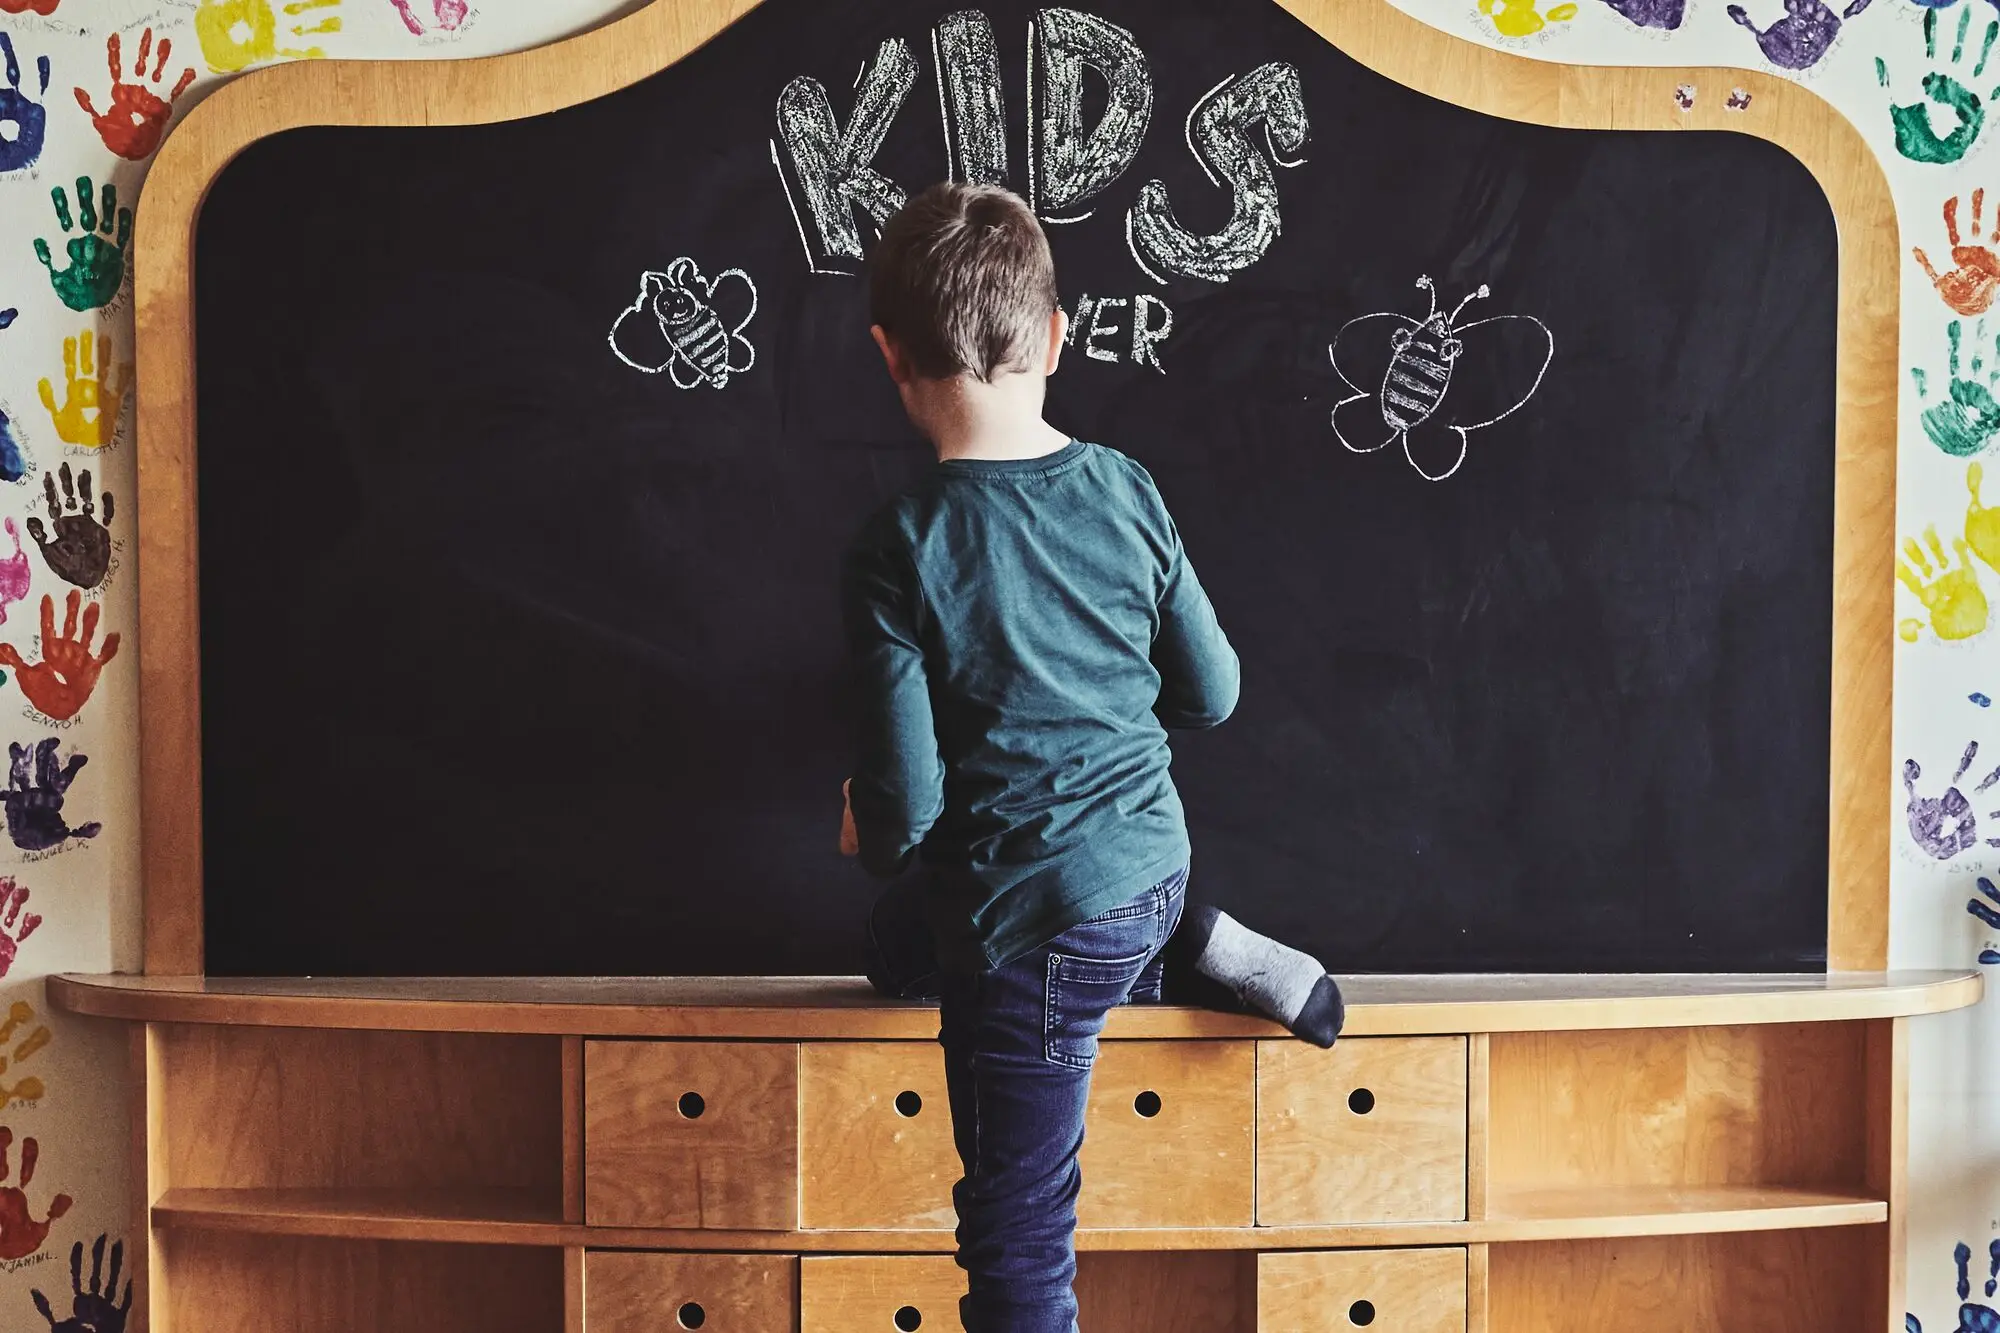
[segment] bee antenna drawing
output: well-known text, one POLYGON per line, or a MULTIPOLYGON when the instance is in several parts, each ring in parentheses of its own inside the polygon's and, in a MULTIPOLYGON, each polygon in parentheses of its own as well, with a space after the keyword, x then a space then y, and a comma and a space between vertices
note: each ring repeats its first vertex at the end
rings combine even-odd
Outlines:
POLYGON ((1490 297, 1490 288, 1485 284, 1481 284, 1475 291, 1466 295, 1452 312, 1447 321, 1449 323, 1455 323, 1460 312, 1475 299, 1490 297))
POLYGON ((1427 292, 1430 303, 1430 310, 1424 318, 1426 322, 1437 313, 1437 295, 1435 285, 1429 275, 1420 275, 1414 285, 1419 289, 1427 292))

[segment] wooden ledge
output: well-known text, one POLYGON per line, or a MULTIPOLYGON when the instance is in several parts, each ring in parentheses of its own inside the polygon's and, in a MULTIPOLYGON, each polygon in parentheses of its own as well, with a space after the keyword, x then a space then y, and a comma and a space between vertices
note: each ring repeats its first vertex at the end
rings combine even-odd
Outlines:
MULTIPOLYGON (((930 1040, 938 1033, 935 1007, 880 999, 858 978, 792 977, 627 978, 249 978, 63 974, 47 980, 50 1003, 68 1013, 134 1021, 285 1027, 675 1038, 930 1040)), ((1973 1005, 1984 991, 1977 972, 1903 971, 1812 974, 1355 976, 1341 981, 1349 1005, 1346 1036, 1367 1036, 1680 1027, 1861 1020, 1939 1013, 1973 1005)), ((1283 1029, 1253 1017, 1162 1005, 1128 1007, 1113 1013, 1104 1035, 1116 1039, 1282 1038, 1283 1029)))

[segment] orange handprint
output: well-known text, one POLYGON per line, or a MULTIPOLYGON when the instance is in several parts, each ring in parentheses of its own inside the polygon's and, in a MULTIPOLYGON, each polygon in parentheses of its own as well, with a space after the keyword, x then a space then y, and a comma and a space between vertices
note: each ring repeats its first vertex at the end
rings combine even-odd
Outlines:
MULTIPOLYGON (((58 1193, 51 1200, 46 1220, 35 1221, 27 1201, 26 1188, 32 1181, 38 1160, 39 1146, 36 1139, 29 1137, 22 1140, 20 1186, 0 1185, 0 1261, 22 1258, 39 1251, 53 1223, 67 1213, 74 1201, 67 1195, 58 1193)), ((12 1129, 0 1125, 0 1180, 4 1180, 8 1172, 7 1158, 13 1139, 12 1129)))
MULTIPOLYGON (((46 1095, 45 1085, 38 1077, 27 1076, 11 1087, 0 1083, 0 1108, 17 1101, 36 1102, 46 1095)), ((51 1039, 51 1031, 44 1025, 39 1024, 13 1049, 12 1060, 17 1066, 47 1045, 51 1039)), ((6 1023, 0 1025, 0 1044, 10 1040, 17 1029, 34 1020, 35 1012, 26 1001, 18 1000, 11 1005, 6 1023)), ((9 1060, 0 1056, 0 1074, 6 1071, 9 1060)))
MULTIPOLYGON (((1947 273, 1938 273, 1921 247, 1913 249, 1913 255, 1947 306, 1963 315, 1980 315, 1991 308, 2000 292, 2000 257, 1990 245, 1962 244, 1958 223, 1959 198, 1953 197, 1943 205, 1942 213, 1955 267, 1947 273)), ((1976 188, 1972 193, 1971 240, 1977 242, 1981 237, 1981 219, 1984 191, 1976 188)), ((2000 225, 1996 225, 1995 235, 1988 240, 2000 239, 2000 225)))
POLYGON ((53 14, 61 0, 0 0, 0 13, 8 13, 17 14, 25 12, 33 12, 44 17, 53 14))
POLYGON ((76 99, 92 120, 106 148, 128 160, 141 160, 157 149, 172 111, 172 104, 196 78, 195 70, 188 66, 165 99, 145 87, 143 79, 159 85, 171 51, 171 39, 162 37, 150 77, 145 68, 152 43, 152 32, 149 26, 142 34, 134 70, 135 82, 123 81, 120 37, 114 31, 106 42, 112 84, 110 100, 104 114, 96 111, 85 88, 74 88, 76 99))
POLYGON ((53 599, 45 593, 41 605, 41 641, 43 662, 29 665, 12 645, 0 644, 0 665, 12 667, 24 694, 33 706, 47 716, 62 722, 74 717, 92 693, 102 669, 115 655, 121 639, 115 631, 104 638, 102 655, 93 655, 91 648, 100 616, 100 605, 94 601, 82 610, 82 632, 77 634, 81 592, 73 589, 68 595, 63 633, 57 637, 53 627, 53 599))

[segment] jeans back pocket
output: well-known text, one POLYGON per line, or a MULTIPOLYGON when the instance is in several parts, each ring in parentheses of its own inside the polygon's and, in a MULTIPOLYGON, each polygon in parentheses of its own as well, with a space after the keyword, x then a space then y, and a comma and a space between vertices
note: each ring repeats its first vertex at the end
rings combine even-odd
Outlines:
POLYGON ((1123 1003, 1156 951, 1150 949, 1127 957, 1105 960, 1051 952, 1048 961, 1044 1031, 1046 1060, 1079 1069, 1090 1069, 1097 1053, 1098 1039, 1110 1010, 1123 1003))

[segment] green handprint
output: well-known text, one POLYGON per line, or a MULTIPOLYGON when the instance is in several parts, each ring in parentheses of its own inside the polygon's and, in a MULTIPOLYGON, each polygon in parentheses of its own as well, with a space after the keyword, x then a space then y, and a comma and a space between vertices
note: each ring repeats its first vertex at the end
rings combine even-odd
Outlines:
MULTIPOLYGON (((125 271, 125 255, 132 233, 132 211, 118 208, 115 187, 110 181, 103 184, 101 213, 93 204, 91 179, 86 176, 76 178, 77 212, 83 234, 68 239, 65 249, 70 262, 66 270, 56 271, 47 240, 35 238, 34 253, 49 272, 54 291, 68 308, 81 312, 99 308, 110 302, 121 287, 125 271), (116 244, 111 239, 115 218, 116 244)), ((66 233, 75 229, 68 199, 62 186, 50 191, 58 220, 66 233)))
MULTIPOLYGON (((1988 371, 1982 352, 1986 334, 1984 320, 1976 325, 1968 375, 1962 374, 1961 359, 1962 324, 1954 319, 1947 327, 1949 343, 1949 379, 1945 399, 1922 409, 1920 420, 1925 433, 1943 452, 1955 457, 1968 457, 1985 449, 2000 436, 2000 402, 1992 388, 2000 382, 2000 359, 1996 359, 1994 370, 1988 371)), ((1921 399, 1928 396, 1929 377, 1912 370, 1921 399)))
MULTIPOLYGON (((1972 147, 1982 130, 1987 112, 1981 98, 1951 73, 1936 68, 1922 78, 1923 99, 1907 104, 1891 103, 1890 116, 1897 150, 1907 159, 1925 164, 1944 165, 1960 161, 1972 147), (1940 135, 1931 124, 1931 105, 1941 107, 1955 123, 1947 133, 1940 135)), ((1962 64, 1973 11, 1969 6, 1960 9, 1948 64, 1955 70, 1962 64)), ((2000 29, 2000 20, 1987 21, 1977 58, 1967 77, 1977 79, 1983 75, 2000 29)), ((1926 8, 1923 18, 1927 59, 1937 60, 1938 9, 1926 8)), ((1875 64, 1879 84, 1887 89, 1891 82, 1886 62, 1878 57, 1875 64)), ((2000 88, 1995 88, 1986 99, 2000 97, 2000 88)))

